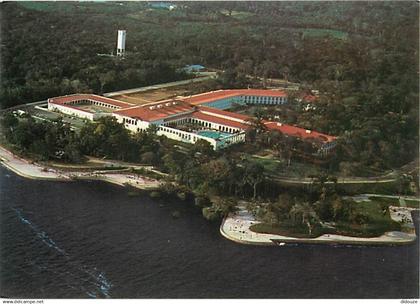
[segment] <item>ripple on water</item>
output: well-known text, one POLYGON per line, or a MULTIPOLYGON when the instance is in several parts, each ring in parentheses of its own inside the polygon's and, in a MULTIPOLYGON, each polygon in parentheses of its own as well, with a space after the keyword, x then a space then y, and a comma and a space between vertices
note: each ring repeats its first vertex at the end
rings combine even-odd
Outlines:
MULTIPOLYGON (((2 295, 11 297, 72 298, 262 298, 418 298, 418 279, 419 257, 418 241, 409 246, 382 247, 307 245, 272 247, 249 246, 232 243, 219 235, 219 223, 210 223, 201 218, 200 212, 183 202, 166 202, 162 208, 146 196, 128 197, 126 189, 101 182, 52 182, 23 179, 0 167, 0 205, 1 211, 0 232, 0 284, 2 288, 2 295), (181 211, 182 217, 173 220, 171 213, 175 210, 181 211)), ((418 214, 414 221, 418 224, 418 214)))

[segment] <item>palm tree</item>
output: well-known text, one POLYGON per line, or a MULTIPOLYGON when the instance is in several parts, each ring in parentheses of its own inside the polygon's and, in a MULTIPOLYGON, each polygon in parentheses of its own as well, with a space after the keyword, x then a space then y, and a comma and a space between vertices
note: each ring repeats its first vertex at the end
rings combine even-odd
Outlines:
POLYGON ((290 211, 290 215, 295 223, 300 218, 302 224, 307 226, 309 235, 313 234, 312 233, 313 224, 319 222, 319 220, 318 216, 313 208, 310 204, 306 202, 307 203, 300 203, 296 204, 292 207, 290 211))
POLYGON ((248 161, 244 163, 244 173, 243 178, 244 182, 252 186, 253 188, 253 199, 255 200, 257 196, 257 186, 264 181, 264 168, 261 164, 248 161))

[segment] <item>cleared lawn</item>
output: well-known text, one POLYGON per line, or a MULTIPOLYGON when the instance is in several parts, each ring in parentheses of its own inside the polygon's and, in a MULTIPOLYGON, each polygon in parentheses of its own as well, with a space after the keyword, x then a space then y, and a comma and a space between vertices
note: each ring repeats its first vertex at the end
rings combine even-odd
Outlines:
POLYGON ((278 224, 272 224, 261 223, 250 226, 250 230, 255 232, 273 234, 292 237, 301 237, 314 238, 324 234, 337 234, 346 236, 363 237, 375 237, 383 235, 386 231, 401 231, 401 225, 391 219, 388 208, 378 201, 370 201, 372 202, 354 203, 357 212, 367 217, 368 219, 366 224, 359 224, 347 222, 337 222, 334 228, 326 228, 319 225, 314 228, 311 235, 308 234, 308 228, 305 226, 300 224, 293 224, 290 219, 278 224))
MULTIPOLYGON (((400 206, 400 203, 399 198, 379 197, 369 197, 370 200, 376 202, 378 202, 384 205, 388 206, 392 205, 396 206, 400 206)), ((405 202, 407 207, 415 208, 419 208, 420 206, 420 202, 419 200, 409 199, 404 199, 405 202)))
POLYGON ((399 199, 397 198, 379 197, 369 197, 369 200, 373 201, 371 202, 376 202, 381 204, 384 206, 388 206, 392 205, 396 206, 400 206, 399 199))
POLYGON ((268 174, 281 177, 283 176, 294 177, 307 177, 313 175, 317 175, 321 173, 322 169, 314 165, 310 164, 300 163, 292 160, 290 167, 286 165, 285 160, 281 160, 276 158, 272 156, 260 156, 262 157, 255 156, 249 157, 248 155, 247 159, 258 163, 262 165, 268 174))
POLYGON ((404 199, 405 203, 406 203, 407 207, 416 208, 420 208, 420 202, 416 200, 404 199))
POLYGON ((308 234, 308 230, 306 226, 299 225, 295 225, 290 222, 285 222, 278 224, 271 224, 261 223, 255 224, 250 227, 250 230, 257 233, 273 234, 290 237, 303 238, 315 238, 320 236, 326 233, 331 233, 334 231, 330 229, 325 229, 319 226, 314 228, 311 235, 308 234))
POLYGON ((378 236, 388 231, 401 231, 401 225, 391 219, 389 212, 388 206, 378 201, 372 201, 370 202, 363 202, 354 204, 358 213, 365 215, 368 219, 366 224, 354 224, 342 222, 337 224, 337 232, 340 234, 347 235, 364 236, 369 237, 378 236))

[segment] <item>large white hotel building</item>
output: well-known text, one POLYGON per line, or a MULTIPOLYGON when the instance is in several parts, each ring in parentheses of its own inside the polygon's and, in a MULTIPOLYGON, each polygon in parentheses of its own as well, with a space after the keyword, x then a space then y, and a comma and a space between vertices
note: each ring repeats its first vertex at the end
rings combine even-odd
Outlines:
MULTIPOLYGON (((187 97, 178 97, 174 99, 148 103, 144 105, 135 105, 106 97, 90 94, 77 94, 52 98, 48 99, 48 109, 90 120, 96 120, 104 116, 113 116, 128 129, 134 132, 144 131, 151 125, 155 125, 159 128, 157 134, 176 140, 193 144, 200 139, 208 142, 217 150, 233 144, 245 141, 245 132, 250 126, 249 121, 251 117, 236 113, 225 111, 235 104, 251 104, 272 105, 283 104, 287 102, 287 96, 284 91, 276 90, 242 89, 214 91, 187 97)), ((287 136, 293 136, 305 140, 309 140, 318 145, 318 153, 327 154, 335 145, 336 137, 305 129, 272 121, 263 121, 268 130, 276 130, 287 136)))

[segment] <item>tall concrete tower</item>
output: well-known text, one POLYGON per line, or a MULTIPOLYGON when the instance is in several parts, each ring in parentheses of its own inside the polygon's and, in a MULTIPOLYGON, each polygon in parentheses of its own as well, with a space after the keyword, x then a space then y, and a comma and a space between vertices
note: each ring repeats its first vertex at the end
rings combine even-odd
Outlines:
POLYGON ((124 56, 125 52, 126 33, 126 30, 118 30, 117 48, 117 56, 124 56))

